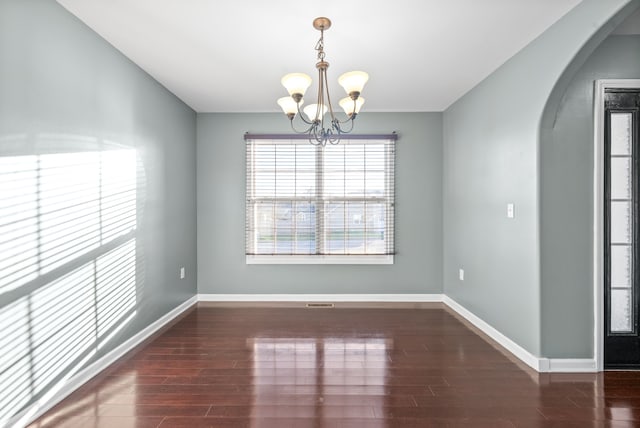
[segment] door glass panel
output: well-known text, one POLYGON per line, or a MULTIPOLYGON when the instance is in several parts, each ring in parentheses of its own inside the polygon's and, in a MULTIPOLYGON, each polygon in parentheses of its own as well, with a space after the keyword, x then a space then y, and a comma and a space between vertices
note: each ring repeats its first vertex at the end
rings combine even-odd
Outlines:
POLYGON ((631 155, 631 122, 632 118, 631 113, 611 113, 611 153, 613 156, 618 155, 631 155))
POLYGON ((627 245, 617 245, 611 247, 610 255, 611 265, 610 267, 611 271, 611 286, 618 288, 631 288, 631 246, 627 245))
POLYGON ((632 131, 631 133, 632 119, 632 113, 612 113, 610 117, 611 131, 611 155, 630 155, 631 151, 632 131))
POLYGON ((632 303, 631 294, 632 296, 631 290, 611 289, 611 331, 620 333, 625 332, 631 332, 632 330, 631 301, 632 303))
POLYGON ((616 157, 611 158, 610 169, 610 194, 612 199, 624 199, 629 200, 631 197, 631 157, 616 157))
POLYGON ((631 203, 624 201, 612 201, 610 207, 610 226, 611 230, 610 233, 612 243, 631 243, 631 203))
POLYGON ((610 333, 629 333, 634 331, 633 322, 633 265, 632 261, 633 251, 633 192, 632 179, 633 175, 632 150, 632 122, 633 118, 631 113, 625 112, 612 112, 610 116, 610 151, 609 166, 610 246, 609 265, 610 281, 609 285, 610 297, 610 333))

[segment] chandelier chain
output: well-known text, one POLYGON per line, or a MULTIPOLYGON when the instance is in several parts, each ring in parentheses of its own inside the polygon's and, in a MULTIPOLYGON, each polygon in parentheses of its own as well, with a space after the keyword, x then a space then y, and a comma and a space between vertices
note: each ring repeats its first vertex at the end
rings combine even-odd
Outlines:
POLYGON ((318 51, 317 57, 319 61, 323 61, 325 56, 324 50, 324 40, 323 36, 324 34, 324 30, 320 30, 321 34, 320 38, 316 44, 315 49, 317 51, 318 51))

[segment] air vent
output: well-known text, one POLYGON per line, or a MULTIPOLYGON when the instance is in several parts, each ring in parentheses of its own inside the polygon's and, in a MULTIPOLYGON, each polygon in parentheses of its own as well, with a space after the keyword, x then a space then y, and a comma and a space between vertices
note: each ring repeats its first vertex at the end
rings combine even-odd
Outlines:
POLYGON ((307 303, 306 306, 308 308, 334 308, 334 304, 332 303, 307 303))

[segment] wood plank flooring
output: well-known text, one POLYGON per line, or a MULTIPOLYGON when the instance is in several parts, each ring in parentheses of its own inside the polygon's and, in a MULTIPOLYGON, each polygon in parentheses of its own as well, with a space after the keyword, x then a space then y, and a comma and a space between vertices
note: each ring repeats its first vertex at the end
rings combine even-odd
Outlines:
POLYGON ((610 372, 594 374, 539 374, 526 367, 440 305, 425 309, 377 309, 225 308, 198 307, 158 337, 100 374, 30 426, 35 427, 114 427, 118 428, 139 427, 353 428, 498 427, 640 427, 640 372, 610 372))

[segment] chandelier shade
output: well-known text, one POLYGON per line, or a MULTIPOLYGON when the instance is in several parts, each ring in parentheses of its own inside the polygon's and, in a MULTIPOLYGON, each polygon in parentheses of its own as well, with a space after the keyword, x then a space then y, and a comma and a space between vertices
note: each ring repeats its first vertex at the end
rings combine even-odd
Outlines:
POLYGON ((351 116, 354 112, 355 108, 355 114, 358 114, 361 108, 365 101, 364 97, 358 97, 355 101, 350 97, 345 97, 339 101, 339 105, 343 108, 344 111, 347 116, 351 116))
POLYGON ((344 89, 349 96, 340 100, 339 104, 347 115, 342 121, 337 117, 331 102, 328 86, 327 70, 330 64, 325 60, 324 45, 324 31, 330 28, 331 22, 328 18, 320 17, 313 20, 313 25, 321 34, 315 48, 317 52, 318 87, 316 102, 308 105, 301 110, 303 103, 303 97, 312 83, 311 77, 303 73, 289 73, 280 80, 290 96, 280 98, 276 101, 290 121, 292 129, 297 133, 308 134, 309 142, 315 145, 338 144, 342 134, 347 134, 353 130, 353 123, 364 103, 364 98, 360 97, 363 89, 369 78, 368 73, 361 71, 352 71, 342 74, 337 81, 344 89), (304 129, 298 130, 294 124, 295 117, 304 124, 304 129))
POLYGON ((282 85, 286 88, 290 96, 294 97, 293 96, 297 94, 304 96, 306 90, 310 87, 312 83, 312 79, 307 75, 303 73, 291 73, 284 76, 281 80, 282 85))
POLYGON ((351 94, 356 93, 359 95, 362 91, 365 84, 368 80, 369 76, 366 72, 358 71, 352 71, 343 74, 339 77, 338 82, 346 91, 347 95, 351 96, 351 94))
POLYGON ((298 112, 298 104, 303 105, 303 99, 299 99, 301 100, 297 104, 291 96, 285 96, 287 97, 282 97, 277 100, 277 102, 287 116, 292 115, 293 118, 298 112))
POLYGON ((327 113, 328 109, 327 105, 322 105, 315 103, 314 104, 310 104, 303 108, 303 111, 307 117, 310 121, 319 120, 327 113))

